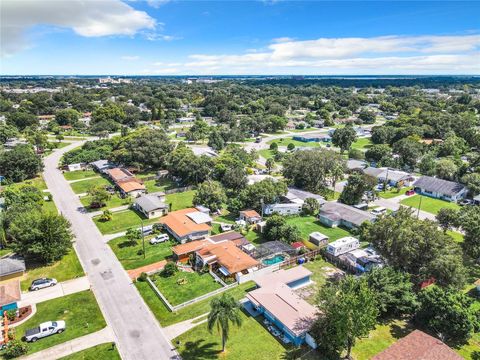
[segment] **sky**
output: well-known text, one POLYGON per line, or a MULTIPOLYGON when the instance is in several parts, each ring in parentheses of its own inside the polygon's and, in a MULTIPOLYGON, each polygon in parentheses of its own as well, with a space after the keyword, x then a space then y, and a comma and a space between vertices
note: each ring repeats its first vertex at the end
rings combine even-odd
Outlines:
POLYGON ((262 74, 281 75, 339 75, 480 74, 480 2, 476 1, 292 1, 270 0, 247 1, 113 0, 1 0, 0 5, 0 53, 0 73, 4 75, 254 75, 262 74))

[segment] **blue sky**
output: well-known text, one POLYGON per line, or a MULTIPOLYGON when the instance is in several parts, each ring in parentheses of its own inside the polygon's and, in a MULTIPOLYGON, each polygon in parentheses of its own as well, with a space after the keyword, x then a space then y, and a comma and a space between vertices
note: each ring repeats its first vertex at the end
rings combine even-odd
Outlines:
POLYGON ((442 1, 409 2, 369 1, 309 1, 183 1, 151 0, 147 1, 95 0, 2 0, 1 74, 130 74, 134 75, 223 74, 480 74, 480 2, 442 1))

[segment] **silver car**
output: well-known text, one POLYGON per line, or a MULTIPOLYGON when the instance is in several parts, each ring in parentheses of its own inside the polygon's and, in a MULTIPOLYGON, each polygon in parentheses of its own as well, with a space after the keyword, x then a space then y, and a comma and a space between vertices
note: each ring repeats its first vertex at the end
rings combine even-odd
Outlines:
POLYGON ((33 291, 37 291, 37 290, 45 288, 54 286, 57 284, 57 280, 53 278, 41 278, 33 281, 30 287, 30 290, 33 291))

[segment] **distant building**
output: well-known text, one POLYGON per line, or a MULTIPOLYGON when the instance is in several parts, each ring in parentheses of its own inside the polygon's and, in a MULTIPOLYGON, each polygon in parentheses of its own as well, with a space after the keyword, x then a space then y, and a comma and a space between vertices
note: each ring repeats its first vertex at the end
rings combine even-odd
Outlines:
POLYGON ((257 224, 257 223, 262 221, 262 217, 254 210, 244 210, 239 212, 239 219, 244 221, 249 224, 257 224))
POLYGON ((106 174, 108 170, 115 167, 115 165, 107 160, 98 160, 96 161, 90 163, 90 164, 93 168, 95 170, 103 174, 106 174))
POLYGON ((363 168, 363 172, 368 175, 375 177, 379 183, 387 183, 391 186, 397 186, 398 183, 401 186, 409 186, 414 180, 413 175, 409 173, 385 167, 381 168, 368 167, 364 169, 363 168))
POLYGON ((456 202, 465 198, 468 192, 467 187, 459 183, 455 182, 427 176, 422 176, 414 183, 414 187, 416 192, 423 195, 447 201, 456 202))
POLYGON ((316 134, 311 134, 297 135, 293 136, 293 140, 299 141, 302 142, 331 142, 332 137, 328 134, 322 133, 314 133, 316 134))

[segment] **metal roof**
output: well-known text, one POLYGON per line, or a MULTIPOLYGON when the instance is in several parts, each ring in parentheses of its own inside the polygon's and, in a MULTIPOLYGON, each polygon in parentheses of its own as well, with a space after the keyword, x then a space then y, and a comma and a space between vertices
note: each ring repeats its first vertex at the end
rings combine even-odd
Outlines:
POLYGON ((422 176, 415 182, 414 186, 430 192, 434 192, 449 196, 452 196, 460 192, 465 189, 465 186, 459 183, 445 180, 437 178, 426 176, 422 176))

